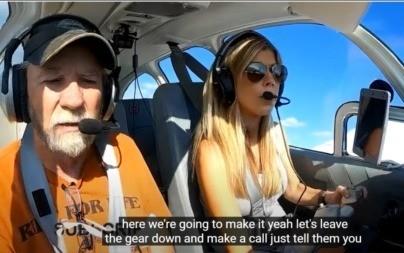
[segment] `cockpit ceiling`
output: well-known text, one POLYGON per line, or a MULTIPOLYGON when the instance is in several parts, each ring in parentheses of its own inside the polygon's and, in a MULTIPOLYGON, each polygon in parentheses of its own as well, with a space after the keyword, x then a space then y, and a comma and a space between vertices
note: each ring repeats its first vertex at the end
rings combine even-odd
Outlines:
POLYGON ((300 18, 326 24, 340 31, 347 32, 352 31, 357 25, 367 6, 367 2, 351 2, 347 3, 335 2, 288 2, 281 2, 100 2, 96 3, 92 2, 46 2, 42 3, 42 16, 57 12, 65 12, 84 16, 98 25, 105 34, 110 35, 122 24, 127 24, 132 32, 137 32, 140 38, 158 28, 162 32, 170 32, 174 33, 180 30, 186 30, 185 24, 190 25, 191 34, 179 34, 178 37, 192 40, 199 37, 208 37, 224 30, 232 31, 249 24, 259 23, 264 20, 268 23, 300 18), (173 27, 168 24, 172 22, 184 29, 176 29, 172 31, 167 31, 173 27), (192 31, 197 31, 200 36, 195 37, 192 31), (220 30, 215 30, 216 25, 220 25, 220 30))
MULTIPOLYGON (((178 42, 183 46, 189 46, 197 44, 217 48, 218 36, 227 35, 240 30, 266 25, 293 22, 316 22, 325 24, 339 31, 349 33, 357 26, 368 5, 366 2, 326 2, 294 2, 281 1, 277 2, 41 2, 22 2, 9 4, 17 14, 4 32, 6 37, 13 36, 6 32, 12 30, 18 34, 25 28, 24 24, 31 23, 42 17, 57 13, 69 13, 85 17, 97 25, 103 34, 111 39, 114 32, 119 28, 120 24, 128 24, 130 32, 136 32, 139 38, 137 46, 139 54, 139 68, 144 64, 149 63, 169 53, 169 50, 165 42, 169 40, 178 42), (26 12, 27 9, 40 11, 26 12)), ((121 73, 125 75, 131 71, 131 53, 122 53, 119 60, 124 66, 121 73)))
POLYGON ((121 23, 129 25, 132 32, 137 31, 140 36, 145 33, 174 19, 180 18, 187 14, 197 12, 206 9, 211 4, 208 2, 100 2, 96 3, 92 2, 76 2, 64 3, 44 2, 42 8, 43 11, 42 16, 57 12, 65 12, 83 16, 89 19, 98 25, 105 34, 112 35, 113 31, 117 29, 121 23), (97 11, 94 10, 96 4, 97 11))
POLYGON ((162 16, 172 18, 176 17, 192 12, 199 10, 198 5, 195 5, 187 3, 167 2, 135 2, 129 4, 125 9, 125 11, 142 15, 144 15, 144 18, 149 19, 153 16, 162 16))

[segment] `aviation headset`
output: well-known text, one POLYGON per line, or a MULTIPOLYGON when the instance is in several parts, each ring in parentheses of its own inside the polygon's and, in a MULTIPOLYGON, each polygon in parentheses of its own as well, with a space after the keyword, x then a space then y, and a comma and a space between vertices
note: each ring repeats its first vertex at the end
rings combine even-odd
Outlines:
POLYGON ((85 30, 81 33, 88 33, 82 38, 97 38, 103 40, 110 49, 114 60, 108 67, 112 70, 103 81, 103 86, 102 99, 103 103, 101 112, 104 120, 109 120, 114 110, 116 101, 119 93, 118 90, 119 86, 117 81, 120 69, 117 65, 117 59, 111 44, 104 38, 98 28, 92 23, 86 19, 77 16, 65 14, 59 14, 46 17, 41 19, 36 22, 18 38, 13 38, 6 47, 4 59, 4 68, 2 78, 2 86, 1 90, 5 97, 5 106, 4 111, 7 117, 11 121, 23 122, 30 123, 30 119, 28 111, 27 81, 25 60, 30 54, 34 54, 36 49, 63 34, 72 30, 85 30), (24 62, 20 64, 12 65, 12 57, 16 49, 30 34, 29 39, 24 47, 24 62))
MULTIPOLYGON (((268 45, 270 49, 274 51, 277 62, 279 59, 279 54, 276 49, 270 41, 262 35, 256 32, 251 30, 247 30, 234 35, 224 42, 217 52, 216 57, 212 65, 213 66, 212 75, 213 84, 217 91, 221 100, 225 104, 229 106, 234 102, 235 98, 235 94, 234 81, 233 76, 229 67, 224 65, 224 60, 227 55, 234 46, 238 43, 250 37, 256 37, 264 41, 268 45)), ((284 81, 282 81, 279 88, 278 97, 275 106, 278 107, 284 104, 280 101, 284 88, 284 81)))

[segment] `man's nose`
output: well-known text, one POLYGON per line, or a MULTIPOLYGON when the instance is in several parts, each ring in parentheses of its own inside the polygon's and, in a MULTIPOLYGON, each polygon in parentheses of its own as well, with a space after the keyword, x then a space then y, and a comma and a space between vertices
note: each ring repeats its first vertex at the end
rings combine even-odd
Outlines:
POLYGON ((72 110, 74 110, 80 108, 84 105, 83 93, 82 89, 79 84, 76 80, 71 80, 62 92, 60 99, 60 105, 65 108, 72 110))

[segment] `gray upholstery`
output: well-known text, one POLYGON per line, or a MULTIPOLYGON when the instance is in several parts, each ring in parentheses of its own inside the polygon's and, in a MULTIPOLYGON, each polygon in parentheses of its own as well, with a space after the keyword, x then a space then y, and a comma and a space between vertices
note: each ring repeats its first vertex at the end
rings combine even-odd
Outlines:
MULTIPOLYGON (((200 203, 198 189, 196 182, 196 178, 192 177, 192 169, 189 165, 189 158, 190 148, 192 144, 192 132, 199 119, 199 113, 186 97, 181 88, 178 84, 162 84, 156 91, 153 98, 153 110, 155 130, 155 136, 157 143, 157 157, 159 164, 163 187, 167 190, 168 205, 171 211, 173 216, 201 216, 202 209, 200 203)), ((176 246, 176 252, 201 252, 203 251, 201 246, 176 246)), ((203 86, 195 83, 195 87, 199 87, 201 97, 203 86)))
MULTIPOLYGON (((157 184, 161 189, 161 184, 158 165, 156 155, 156 148, 154 135, 152 114, 151 105, 151 99, 144 98, 146 99, 136 99, 122 100, 118 103, 123 106, 125 113, 127 125, 127 133, 133 138, 141 152, 157 184)), ((117 119, 120 124, 121 124, 121 120, 117 119)))
POLYGON ((117 121, 118 122, 120 127, 120 131, 128 135, 129 135, 127 123, 127 121, 125 109, 123 104, 122 101, 118 101, 118 102, 116 105, 114 112, 114 117, 117 121))

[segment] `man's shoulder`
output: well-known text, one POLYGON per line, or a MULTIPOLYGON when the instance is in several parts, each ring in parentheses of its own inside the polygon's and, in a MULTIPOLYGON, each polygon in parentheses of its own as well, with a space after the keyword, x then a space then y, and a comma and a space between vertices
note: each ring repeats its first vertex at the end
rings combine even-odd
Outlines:
POLYGON ((0 178, 0 188, 7 189, 5 188, 11 187, 10 186, 15 179, 16 173, 15 175, 15 170, 18 166, 18 163, 17 158, 20 147, 20 141, 14 141, 5 147, 1 149, 0 150, 0 172, 2 176, 0 178))
POLYGON ((123 133, 118 133, 114 135, 113 138, 119 148, 120 149, 124 149, 122 150, 127 151, 133 153, 133 151, 134 151, 138 152, 139 150, 136 144, 133 139, 129 136, 123 133))
POLYGON ((135 145, 136 147, 136 145, 132 138, 126 134, 121 132, 119 132, 114 135, 114 136, 120 145, 121 144, 123 143, 127 144, 129 143, 131 145, 135 145))
POLYGON ((0 164, 3 164, 8 161, 14 161, 20 148, 21 142, 22 141, 18 140, 10 143, 6 146, 4 148, 0 149, 0 164))
POLYGON ((133 139, 127 135, 122 133, 119 133, 113 136, 113 142, 115 142, 115 151, 117 152, 118 156, 122 158, 122 162, 124 168, 128 166, 131 168, 129 171, 138 173, 146 168, 147 168, 144 158, 140 150, 133 139))

